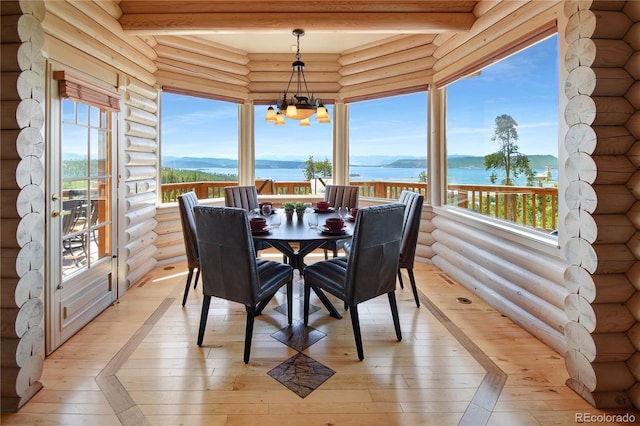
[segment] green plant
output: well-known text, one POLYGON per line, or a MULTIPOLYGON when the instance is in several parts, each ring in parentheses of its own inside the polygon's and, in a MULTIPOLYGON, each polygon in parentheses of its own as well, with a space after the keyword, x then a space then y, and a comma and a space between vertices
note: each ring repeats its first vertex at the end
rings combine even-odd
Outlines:
POLYGON ((303 202, 296 202, 295 205, 295 209, 298 211, 304 211, 306 208, 303 202))
POLYGON ((292 211, 294 210, 296 206, 295 203, 291 202, 285 202, 283 205, 285 211, 292 211))

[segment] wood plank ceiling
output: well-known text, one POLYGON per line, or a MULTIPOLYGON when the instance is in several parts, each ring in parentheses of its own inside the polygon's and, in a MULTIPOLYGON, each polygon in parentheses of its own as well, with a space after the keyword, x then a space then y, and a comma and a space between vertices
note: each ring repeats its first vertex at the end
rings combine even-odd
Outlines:
POLYGON ((140 37, 156 51, 157 77, 160 85, 185 92, 204 92, 216 97, 241 102, 252 99, 256 104, 271 103, 282 94, 291 73, 291 64, 295 59, 295 38, 291 32, 297 27, 307 32, 300 40, 301 60, 305 62, 305 75, 310 90, 328 104, 337 99, 350 101, 425 89, 433 73, 437 40, 445 40, 453 35, 469 31, 477 18, 473 13, 478 1, 456 1, 332 0, 317 1, 201 0, 166 0, 162 1, 122 0, 120 4, 122 14, 119 20, 126 34, 140 37))

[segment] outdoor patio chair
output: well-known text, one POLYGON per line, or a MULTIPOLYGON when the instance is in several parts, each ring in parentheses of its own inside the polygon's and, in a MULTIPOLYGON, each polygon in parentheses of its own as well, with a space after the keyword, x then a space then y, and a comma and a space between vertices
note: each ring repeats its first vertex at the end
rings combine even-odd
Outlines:
POLYGON ((254 256, 253 240, 246 211, 239 208, 204 206, 195 206, 194 210, 204 294, 197 344, 202 345, 211 298, 216 297, 245 305, 247 318, 246 322, 244 352, 244 363, 249 361, 254 321, 256 315, 260 314, 269 301, 283 285, 287 286, 288 325, 292 325, 292 292, 293 268, 289 265, 279 262, 259 259, 254 256))
POLYGON ((310 292, 312 288, 326 291, 345 302, 350 313, 358 356, 360 360, 364 359, 360 326, 357 305, 386 293, 390 304, 397 340, 402 339, 395 295, 396 279, 402 234, 402 225, 405 206, 401 202, 378 206, 366 207, 359 211, 354 229, 352 246, 349 257, 338 257, 311 264, 304 269, 304 324, 308 325, 309 313, 310 292))
POLYGON ((62 233, 63 237, 62 242, 63 253, 67 253, 72 257, 75 264, 79 264, 78 258, 75 254, 74 250, 78 249, 82 250, 85 259, 87 255, 86 238, 85 234, 70 235, 85 228, 86 222, 81 223, 82 219, 85 214, 86 207, 84 205, 84 200, 74 199, 72 200, 67 200, 63 202, 63 208, 64 214, 62 222, 62 233))

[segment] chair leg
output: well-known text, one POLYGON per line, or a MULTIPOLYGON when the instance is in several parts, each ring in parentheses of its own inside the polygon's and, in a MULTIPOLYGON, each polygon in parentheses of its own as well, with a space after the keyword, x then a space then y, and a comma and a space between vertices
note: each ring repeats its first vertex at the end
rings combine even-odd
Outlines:
POLYGON ((413 292, 417 308, 418 307, 420 307, 420 304, 416 286, 415 279, 412 268, 407 268, 413 292))
POLYGON ((305 283, 304 288, 304 306, 303 313, 304 311, 303 317, 304 325, 307 326, 308 324, 309 312, 310 294, 311 290, 311 286, 305 283))
POLYGON ((404 288, 403 283, 402 276, 400 268, 398 268, 398 273, 397 271, 400 287, 402 289, 404 288))
POLYGON ((288 323, 291 327, 292 324, 293 310, 293 305, 292 307, 293 301, 293 282, 291 281, 286 284, 287 288, 286 290, 287 292, 287 305, 288 323))
POLYGON ((200 269, 198 268, 197 268, 194 284, 194 288, 193 286, 194 290, 197 286, 198 281, 200 273, 200 269))
POLYGON ((247 307, 247 317, 245 337, 244 356, 244 363, 246 364, 249 362, 251 346, 252 336, 255 317, 256 309, 253 305, 252 307, 247 307))
POLYGON ((208 314, 211 298, 211 296, 205 295, 203 299, 203 303, 202 307, 200 323, 197 343, 200 347, 202 344, 205 331, 208 314))
POLYGON ((328 260, 328 250, 326 249, 324 249, 324 259, 327 260, 328 260))
POLYGON ((186 303, 190 287, 191 281, 193 274, 193 269, 189 269, 188 275, 187 278, 183 297, 182 306, 184 307, 186 303))
POLYGON ((398 342, 402 340, 399 318, 398 310, 394 291, 392 291, 388 293, 387 292, 388 296, 390 305, 396 333, 397 338, 398 342))
POLYGON ((350 305, 350 312, 352 323, 357 352, 359 360, 362 361, 364 358, 362 341, 358 313, 357 309, 357 305, 350 305))
POLYGON ((263 311, 266 306, 271 300, 273 297, 273 295, 269 297, 264 299, 260 302, 257 305, 255 309, 255 316, 257 316, 261 315, 263 311))

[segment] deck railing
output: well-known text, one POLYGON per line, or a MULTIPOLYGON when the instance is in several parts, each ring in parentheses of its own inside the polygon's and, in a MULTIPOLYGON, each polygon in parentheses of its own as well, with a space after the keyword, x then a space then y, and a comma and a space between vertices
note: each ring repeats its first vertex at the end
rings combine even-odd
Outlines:
MULTIPOLYGON (((507 220, 529 227, 548 231, 557 229, 558 188, 485 185, 452 185, 447 186, 447 204, 466 208, 482 214, 507 220)), ((224 197, 223 187, 237 185, 235 181, 216 181, 214 182, 199 182, 163 184, 161 188, 163 202, 177 201, 177 196, 193 190, 199 199, 224 197)), ((364 197, 398 199, 402 190, 409 190, 427 195, 427 183, 379 181, 351 181, 350 185, 361 186, 360 195, 364 197)), ((255 180, 260 195, 301 195, 312 194, 310 182, 277 182, 270 180, 255 180)))
POLYGON ((448 185, 447 192, 447 204, 455 205, 476 211, 482 214, 507 220, 530 227, 545 230, 553 230, 557 229, 558 190, 554 187, 501 186, 485 185, 448 185))

